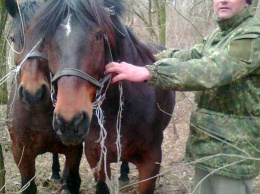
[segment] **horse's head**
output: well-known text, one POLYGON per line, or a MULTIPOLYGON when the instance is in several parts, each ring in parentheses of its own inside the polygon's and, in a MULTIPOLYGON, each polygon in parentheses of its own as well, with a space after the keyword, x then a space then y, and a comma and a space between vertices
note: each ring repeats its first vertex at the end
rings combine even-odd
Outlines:
POLYGON ((18 94, 19 98, 24 104, 28 109, 32 110, 36 109, 36 110, 48 108, 51 102, 50 99, 50 73, 48 67, 48 60, 43 54, 38 51, 35 51, 24 57, 27 58, 26 59, 21 66, 18 77, 19 77, 19 81, 18 94))
POLYGON ((15 0, 5 0, 5 5, 8 12, 12 17, 11 26, 11 30, 9 38, 12 42, 12 47, 10 51, 13 52, 14 58, 14 62, 16 65, 20 65, 21 68, 18 74, 19 82, 18 91, 19 98, 25 105, 29 109, 40 109, 45 108, 46 104, 50 102, 50 83, 48 66, 47 61, 44 56, 40 52, 36 52, 38 48, 32 51, 31 50, 34 46, 30 41, 30 35, 25 36, 25 32, 28 22, 39 9, 41 4, 35 1, 29 1, 25 3, 18 5, 15 0), (26 47, 27 49, 24 48, 25 44, 29 44, 26 47), (31 53, 28 55, 26 54, 31 53))
MULTIPOLYGON (((47 55, 49 60, 49 67, 53 76, 52 82, 54 90, 54 95, 56 100, 53 121, 53 126, 57 133, 65 144, 77 144, 83 141, 88 132, 92 116, 93 108, 93 104, 95 100, 96 91, 101 89, 100 79, 104 78, 104 73, 105 65, 112 60, 111 49, 115 43, 114 36, 114 27, 111 21, 111 11, 102 0, 98 0, 94 1, 78 0, 65 1, 61 0, 50 0, 47 7, 39 13, 36 24, 31 27, 34 34, 34 38, 38 39, 43 38, 46 46, 47 55)), ((118 2, 115 9, 119 11, 118 7, 122 6, 122 2, 118 2)), ((109 1, 104 2, 109 3, 109 1)))

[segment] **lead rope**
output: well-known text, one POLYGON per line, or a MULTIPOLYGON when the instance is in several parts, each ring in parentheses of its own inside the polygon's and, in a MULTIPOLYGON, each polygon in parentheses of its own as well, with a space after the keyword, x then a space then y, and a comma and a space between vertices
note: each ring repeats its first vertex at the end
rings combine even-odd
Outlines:
POLYGON ((120 94, 119 109, 117 117, 117 123, 116 127, 117 133, 117 141, 116 139, 117 152, 118 158, 117 156, 116 171, 116 180, 115 189, 116 193, 119 193, 119 182, 118 178, 120 174, 120 161, 122 148, 121 143, 121 126, 122 114, 124 102, 123 99, 123 92, 122 81, 120 81, 119 84, 119 90, 120 94))
MULTIPOLYGON (((105 98, 106 93, 111 81, 111 75, 110 75, 108 83, 102 96, 100 94, 102 91, 103 87, 99 90, 98 95, 99 95, 98 99, 94 102, 95 113, 98 120, 98 123, 100 127, 100 136, 98 140, 95 142, 100 142, 101 150, 100 158, 98 163, 95 169, 94 169, 97 173, 100 171, 101 167, 102 161, 104 162, 104 169, 106 177, 106 181, 110 191, 113 191, 113 193, 119 193, 119 183, 118 179, 120 171, 120 167, 119 164, 121 156, 121 140, 120 142, 121 134, 121 124, 123 105, 123 91, 122 82, 119 82, 119 91, 120 95, 119 104, 119 108, 117 116, 116 128, 117 134, 116 144, 117 150, 117 158, 116 173, 115 180, 111 181, 108 175, 106 165, 107 167, 107 149, 105 145, 105 141, 107 136, 107 132, 104 126, 105 120, 104 112, 103 111, 101 107, 105 98)), ((108 39, 106 34, 104 34, 105 41, 107 41, 108 46, 111 58, 113 62, 113 59, 111 48, 110 50, 108 39)))

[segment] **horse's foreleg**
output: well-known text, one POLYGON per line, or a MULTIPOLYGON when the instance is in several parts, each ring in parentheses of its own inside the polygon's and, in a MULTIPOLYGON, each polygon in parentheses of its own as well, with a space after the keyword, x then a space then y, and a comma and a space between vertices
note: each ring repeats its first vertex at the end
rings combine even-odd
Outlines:
POLYGON ((12 144, 12 149, 15 162, 19 169, 21 175, 22 189, 21 189, 23 194, 36 194, 37 192, 37 188, 34 180, 35 172, 35 160, 37 156, 33 155, 33 153, 28 153, 31 151, 24 149, 25 150, 21 150, 19 146, 13 145, 12 144))
POLYGON ((53 161, 52 166, 52 174, 51 179, 58 180, 62 179, 61 178, 59 172, 60 172, 60 168, 59 157, 57 153, 53 153, 52 156, 53 161))
POLYGON ((97 181, 96 192, 96 194, 110 194, 109 188, 108 187, 106 183, 106 173, 109 178, 111 177, 111 173, 110 164, 107 164, 106 170, 105 172, 104 163, 102 163, 101 168, 99 172, 95 172, 94 177, 95 175, 95 180, 97 181))
POLYGON ((104 161, 103 160, 100 168, 99 170, 97 166, 100 158, 99 159, 99 154, 94 154, 96 153, 91 150, 86 150, 89 148, 85 148, 85 154, 88 162, 92 170, 94 169, 94 174, 95 180, 97 183, 96 190, 96 194, 110 194, 109 188, 108 187, 106 183, 106 173, 109 178, 111 177, 111 173, 110 164, 108 163, 105 171, 104 165, 104 161))
POLYGON ((130 180, 128 176, 129 172, 130 172, 129 167, 129 166, 128 162, 125 162, 123 161, 120 168, 120 174, 119 181, 121 181, 125 183, 128 183, 130 180))
POLYGON ((68 169, 67 168, 65 164, 63 171, 61 179, 61 184, 66 184, 67 176, 68 169))
MULTIPOLYGON (((79 168, 82 155, 83 147, 82 145, 75 147, 71 147, 70 152, 65 154, 66 158, 65 166, 66 180, 65 190, 69 191, 72 194, 79 194, 80 185, 81 183, 81 179, 79 173, 79 168)), ((62 193, 68 193, 66 191, 62 193)))
POLYGON ((142 162, 138 162, 136 165, 138 169, 139 173, 139 182, 140 180, 139 187, 139 193, 142 194, 153 194, 155 189, 156 179, 158 174, 160 170, 161 156, 161 150, 157 150, 156 152, 152 152, 145 154, 143 159, 142 162))

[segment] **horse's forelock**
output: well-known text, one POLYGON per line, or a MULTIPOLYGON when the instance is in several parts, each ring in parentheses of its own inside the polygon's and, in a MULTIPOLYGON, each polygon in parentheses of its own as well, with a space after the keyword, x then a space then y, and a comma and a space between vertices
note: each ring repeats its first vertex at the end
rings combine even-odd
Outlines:
POLYGON ((99 27, 101 27, 102 31, 107 34, 108 40, 111 46, 116 46, 115 27, 117 24, 114 22, 120 20, 114 20, 110 18, 114 17, 118 17, 121 16, 124 10, 123 1, 123 0, 95 0, 91 0, 87 1, 81 0, 82 5, 79 7, 85 9, 82 9, 82 13, 88 13, 92 19, 92 21, 95 21, 99 27))
POLYGON ((87 25, 86 21, 90 20, 96 23, 101 27, 104 32, 106 32, 109 39, 110 44, 115 44, 114 33, 114 24, 112 24, 111 18, 108 16, 111 14, 121 15, 124 9, 123 0, 49 0, 45 6, 41 10, 30 24, 30 30, 29 30, 32 34, 32 38, 33 42, 37 42, 39 39, 43 38, 53 37, 54 34, 59 26, 67 16, 69 14, 74 14, 83 27, 87 25), (116 13, 110 13, 111 10, 116 13))
POLYGON ((41 39, 44 39, 52 36, 53 35, 64 18, 67 11, 65 4, 65 1, 61 0, 48 0, 44 5, 32 20, 30 20, 28 31, 31 36, 31 42, 37 42, 41 39))

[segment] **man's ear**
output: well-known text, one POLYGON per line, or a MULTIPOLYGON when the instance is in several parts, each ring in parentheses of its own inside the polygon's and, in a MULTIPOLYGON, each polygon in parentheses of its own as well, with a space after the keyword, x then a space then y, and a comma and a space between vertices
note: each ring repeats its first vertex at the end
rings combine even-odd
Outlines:
POLYGON ((19 12, 18 6, 16 0, 4 0, 5 6, 8 13, 13 17, 15 17, 19 12))

